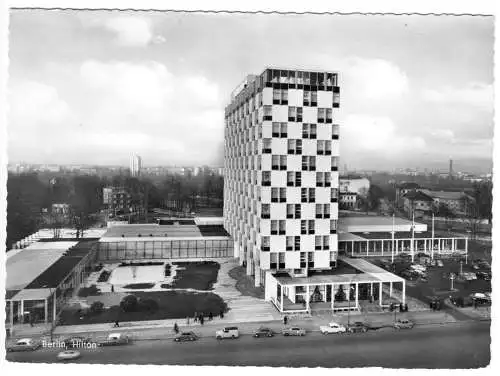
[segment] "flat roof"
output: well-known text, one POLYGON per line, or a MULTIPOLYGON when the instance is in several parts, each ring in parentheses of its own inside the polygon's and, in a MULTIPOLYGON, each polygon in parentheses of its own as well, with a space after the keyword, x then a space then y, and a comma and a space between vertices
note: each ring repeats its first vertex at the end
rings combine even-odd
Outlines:
POLYGON ((139 225, 120 225, 109 228, 102 238, 132 238, 143 237, 147 238, 151 237, 158 238, 196 238, 217 236, 228 237, 230 236, 222 225, 203 225, 181 224, 168 225, 148 224, 143 224, 139 225))
MULTIPOLYGON (((356 226, 392 226, 393 222, 393 216, 371 216, 369 215, 359 216, 347 216, 339 217, 338 221, 339 223, 339 227, 356 226)), ((394 223, 396 226, 401 225, 411 225, 413 221, 402 218, 396 217, 394 219, 394 223)), ((415 222, 416 226, 422 223, 415 222)))
POLYGON ((275 275, 274 278, 282 285, 308 285, 340 283, 359 283, 382 282, 404 282, 404 279, 377 266, 365 260, 339 256, 338 260, 340 265, 345 264, 341 268, 329 270, 324 272, 312 272, 310 276, 306 277, 292 277, 288 275, 275 275))
MULTIPOLYGON (((392 239, 392 233, 390 232, 354 232, 352 233, 348 233, 354 236, 361 240, 392 239)), ((405 231, 398 232, 396 231, 394 235, 394 239, 411 239, 412 235, 411 232, 405 231)), ((432 231, 420 232, 415 231, 414 236, 415 239, 432 238, 432 231)), ((461 238, 456 236, 450 236, 449 234, 441 232, 435 232, 434 236, 436 239, 449 238, 461 238)), ((339 237, 339 242, 344 240, 339 237)), ((357 240, 355 239, 346 239, 349 240, 357 240)))
POLYGON ((93 246, 97 243, 97 240, 82 240, 71 248, 61 257, 41 274, 39 275, 24 288, 27 289, 38 289, 47 287, 56 288, 81 260, 91 251, 93 246))
POLYGON ((24 288, 59 259, 62 257, 63 253, 78 242, 70 241, 59 241, 57 242, 36 242, 7 258, 6 267, 7 280, 6 281, 6 290, 20 290, 24 288))

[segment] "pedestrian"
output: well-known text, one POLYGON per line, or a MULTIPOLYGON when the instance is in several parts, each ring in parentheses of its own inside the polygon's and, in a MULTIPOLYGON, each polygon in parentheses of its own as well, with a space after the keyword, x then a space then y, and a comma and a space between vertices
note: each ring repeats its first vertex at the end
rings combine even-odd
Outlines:
POLYGON ((284 325, 287 325, 288 319, 289 318, 285 315, 283 319, 284 325))
POLYGON ((119 327, 119 320, 115 320, 114 327, 119 327))
POLYGON ((186 322, 188 326, 190 324, 190 320, 188 315, 186 318, 186 322))
POLYGON ((111 288, 111 292, 114 292, 114 286, 112 283, 111 288))
POLYGON ((213 315, 211 311, 209 313, 209 321, 212 321, 213 319, 213 315))
POLYGON ((222 310, 220 313, 220 318, 223 319, 224 317, 224 313, 222 310))
POLYGON ((177 334, 179 333, 179 328, 176 322, 175 321, 173 329, 176 335, 177 334))
POLYGON ((200 324, 203 325, 204 323, 204 318, 201 314, 200 319, 200 324))

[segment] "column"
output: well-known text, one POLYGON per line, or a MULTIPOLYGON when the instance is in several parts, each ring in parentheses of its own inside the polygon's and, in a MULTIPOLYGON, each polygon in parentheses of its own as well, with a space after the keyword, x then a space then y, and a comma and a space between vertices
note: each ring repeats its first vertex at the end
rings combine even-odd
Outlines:
POLYGON ((20 311, 18 313, 18 318, 20 315, 21 319, 21 323, 24 323, 24 300, 21 300, 20 303, 20 311))
POLYGON ((45 322, 47 325, 48 321, 48 302, 46 298, 44 301, 44 310, 45 322))
POLYGON ((358 308, 358 285, 360 284, 356 283, 355 286, 356 286, 355 289, 355 304, 357 310, 358 308))
POLYGON ((384 251, 384 240, 381 240, 381 254, 383 257, 384 251))
POLYGON ((255 265, 255 269, 254 282, 255 287, 259 287, 260 285, 261 274, 261 270, 259 266, 257 265, 255 265))
POLYGON ((310 296, 309 285, 306 285, 306 308, 308 312, 310 309, 310 304, 309 299, 310 301, 310 296))
POLYGON ((280 300, 280 312, 283 312, 283 287, 284 286, 280 285, 280 291, 281 295, 280 300))
POLYGON ((335 292, 334 284, 331 284, 331 309, 333 314, 334 308, 334 304, 335 296, 336 290, 335 292))
POLYGON ((370 297, 374 298, 373 297, 373 282, 371 282, 370 285, 370 297))
POLYGON ((393 282, 389 282, 389 297, 392 298, 393 288, 393 282))
POLYGON ((323 302, 327 302, 327 285, 325 285, 327 284, 323 285, 324 289, 323 298, 323 302))
POLYGON ((351 241, 351 247, 352 245, 351 251, 351 255, 354 256, 354 241, 351 241))
POLYGON ((12 299, 10 302, 10 329, 11 327, 10 332, 11 336, 12 335, 13 331, 13 325, 14 317, 13 319, 14 311, 14 302, 12 299))
POLYGON ((56 291, 54 291, 53 298, 53 321, 55 324, 57 313, 57 302, 56 291))
POLYGON ((424 252, 427 253, 427 239, 424 239, 424 252))
POLYGON ((403 280, 402 295, 402 303, 405 304, 406 300, 406 287, 405 280, 403 280))
POLYGON ((382 303, 382 282, 380 282, 379 285, 379 304, 381 307, 382 303))
POLYGON ((465 238, 465 253, 468 254, 468 238, 465 238))
POLYGON ((367 240, 366 243, 366 248, 367 246, 366 250, 366 254, 368 257, 369 251, 369 240, 367 240))

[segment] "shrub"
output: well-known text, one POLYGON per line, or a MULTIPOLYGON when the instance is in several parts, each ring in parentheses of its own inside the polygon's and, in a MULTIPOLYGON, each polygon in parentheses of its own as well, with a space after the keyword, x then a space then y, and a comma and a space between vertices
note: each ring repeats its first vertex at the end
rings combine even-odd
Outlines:
POLYGON ((157 301, 153 299, 145 299, 140 301, 140 306, 141 310, 147 311, 150 312, 155 312, 159 309, 159 305, 157 301))
POLYGON ((90 313, 93 314, 99 314, 103 312, 104 310, 104 305, 103 303, 99 301, 96 301, 92 303, 90 307, 90 313))
POLYGON ((120 303, 120 306, 124 312, 134 312, 138 310, 138 300, 136 296, 134 295, 128 295, 124 297, 120 303))
POLYGON ((78 294, 79 298, 80 297, 97 296, 101 294, 100 290, 99 290, 95 284, 94 284, 89 287, 84 287, 79 289, 78 294))
POLYGON ((135 284, 130 284, 123 286, 123 288, 130 289, 152 289, 150 288, 154 287, 155 283, 137 283, 135 284))

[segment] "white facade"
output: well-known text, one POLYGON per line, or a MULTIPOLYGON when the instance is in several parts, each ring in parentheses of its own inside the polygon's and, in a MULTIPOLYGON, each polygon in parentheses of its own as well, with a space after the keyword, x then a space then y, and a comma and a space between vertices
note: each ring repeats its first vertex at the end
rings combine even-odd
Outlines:
POLYGON ((362 196, 366 196, 369 190, 370 186, 370 181, 366 178, 339 178, 339 188, 341 193, 356 193, 362 196))
POLYGON ((136 155, 132 155, 130 159, 130 170, 131 176, 136 177, 140 176, 142 165, 142 159, 140 156, 136 155))
POLYGON ((293 276, 304 276, 312 269, 329 269, 336 264, 337 251, 339 127, 336 123, 334 113, 339 106, 339 96, 338 77, 336 73, 267 69, 261 75, 249 77, 233 94, 225 115, 224 228, 233 236, 235 255, 247 269, 247 274, 254 276, 256 285, 265 285, 265 271, 276 272, 287 272, 293 276))

